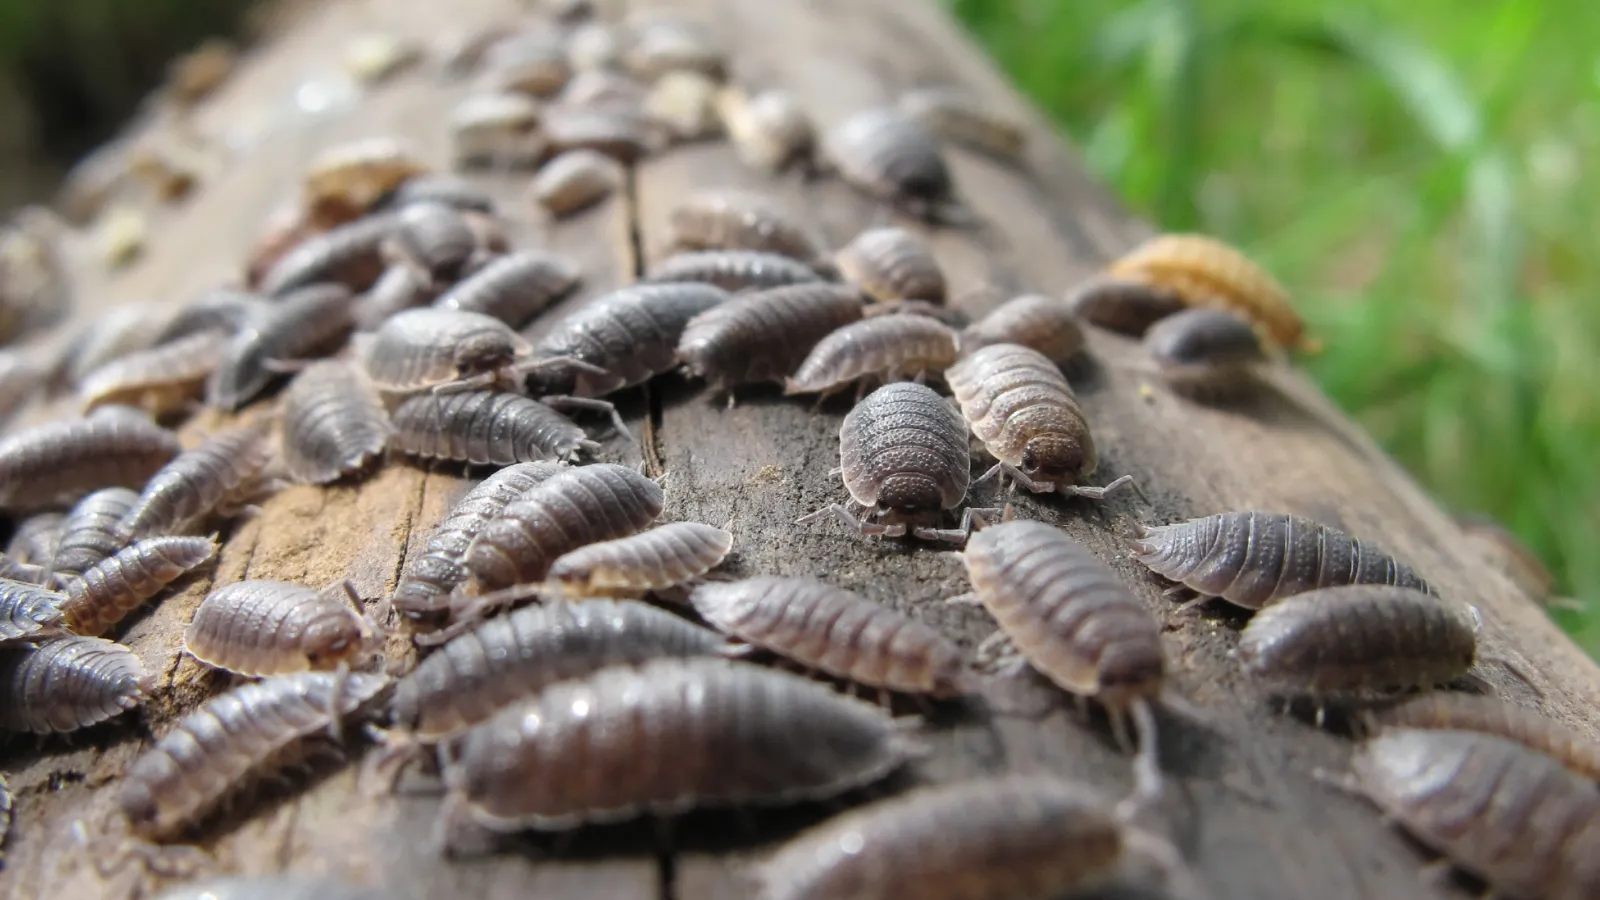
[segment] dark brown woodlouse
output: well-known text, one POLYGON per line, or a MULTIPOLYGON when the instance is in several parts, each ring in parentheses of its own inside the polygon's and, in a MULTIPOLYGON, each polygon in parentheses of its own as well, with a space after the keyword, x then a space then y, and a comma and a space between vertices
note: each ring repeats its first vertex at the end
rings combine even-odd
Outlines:
POLYGON ((1144 347, 1166 383, 1180 393, 1201 399, 1222 399, 1238 393, 1248 386, 1252 370, 1267 358, 1259 336, 1249 322, 1228 310, 1197 308, 1182 311, 1157 322, 1144 335, 1144 347))
POLYGON ((951 219, 957 207, 953 178, 935 136, 917 121, 891 108, 876 108, 857 113, 827 132, 824 138, 825 152, 845 181, 872 197, 913 216, 931 221, 951 219))
POLYGON ((501 319, 479 312, 450 308, 421 308, 403 311, 388 318, 362 347, 361 356, 365 370, 379 389, 388 392, 406 392, 450 383, 454 386, 488 386, 503 381, 513 381, 512 363, 529 351, 529 345, 501 319))
POLYGON ((810 264, 825 258, 822 241, 790 211, 775 199, 753 192, 728 189, 714 189, 692 192, 671 211, 669 218, 670 246, 680 250, 743 250, 779 254, 810 264))
POLYGON ((966 499, 970 480, 970 443, 965 420, 937 393, 924 385, 901 381, 878 388, 850 409, 840 429, 840 472, 853 503, 867 512, 861 520, 846 505, 832 503, 796 521, 805 524, 832 515, 853 532, 891 537, 913 536, 923 540, 963 542, 970 533, 975 511, 966 509, 959 528, 943 529, 938 526, 944 511, 954 509, 966 499))
POLYGON ((1593 740, 1562 723, 1529 709, 1496 698, 1455 692, 1430 692, 1395 705, 1363 712, 1361 718, 1368 729, 1406 728, 1411 729, 1469 731, 1497 735, 1557 759, 1573 771, 1592 780, 1600 781, 1600 747, 1593 740))
POLYGON ((105 639, 81 636, 62 636, 45 639, 35 644, 0 648, 0 717, 0 729, 37 733, 67 732, 97 724, 138 706, 154 687, 155 678, 147 673, 140 659, 127 647, 105 639))
POLYGON ((833 261, 843 279, 857 286, 872 299, 878 301, 920 300, 942 305, 946 298, 946 279, 929 243, 911 232, 895 227, 880 227, 862 232, 834 255, 833 261))
POLYGON ((737 662, 683 659, 604 669, 587 678, 553 685, 537 697, 502 711, 462 737, 459 754, 443 770, 450 794, 440 821, 444 836, 463 817, 493 831, 558 830, 649 815, 674 815, 696 807, 775 806, 827 798, 885 777, 921 751, 886 712, 799 677, 737 662), (684 765, 685 760, 741 760, 739 765, 684 765))
POLYGON ((599 297, 560 320, 536 346, 532 356, 540 366, 530 372, 529 384, 538 394, 596 397, 641 383, 678 365, 676 351, 685 326, 696 316, 728 300, 731 295, 713 285, 689 283, 626 286, 599 297))
POLYGON ((552 216, 558 218, 568 216, 594 205, 614 193, 623 181, 623 174, 618 162, 605 155, 589 149, 577 149, 557 155, 542 166, 531 181, 529 191, 537 203, 552 216))
POLYGON ((328 360, 312 364, 297 375, 284 394, 281 421, 281 455, 290 475, 299 481, 323 485, 362 471, 382 456, 392 430, 387 414, 369 380, 348 362, 328 360))
POLYGON ((121 550, 127 543, 118 530, 119 523, 140 502, 141 494, 129 488, 111 487, 91 493, 74 506, 64 522, 60 541, 50 566, 56 573, 77 574, 121 550))
POLYGON ((138 351, 116 359, 87 374, 78 386, 78 396, 86 412, 106 404, 122 404, 139 408, 157 417, 179 411, 197 402, 203 394, 206 381, 221 361, 229 338, 222 331, 203 331, 142 351, 138 351))
POLYGON ((717 582, 700 585, 690 595, 689 602, 706 622, 735 638, 830 675, 870 687, 911 694, 952 697, 972 691, 975 681, 960 650, 931 627, 844 589, 809 578, 760 576, 735 582, 717 582))
POLYGON ((772 289, 738 296, 693 318, 684 330, 676 352, 692 376, 706 379, 715 391, 725 392, 740 384, 767 382, 782 383, 804 360, 815 344, 837 329, 862 318, 863 304, 858 290, 836 284, 811 284, 772 289))
POLYGON ((1079 484, 1097 469, 1097 454, 1088 421, 1073 391, 1055 363, 1037 351, 1017 344, 995 344, 975 350, 944 374, 969 425, 998 463, 981 478, 1004 474, 1031 491, 1069 493, 1098 500, 1123 484, 1138 488, 1128 474, 1101 488, 1079 484))
POLYGON ((184 649, 199 662, 237 674, 257 677, 351 666, 362 662, 361 655, 370 650, 379 633, 348 581, 319 591, 290 581, 248 580, 223 586, 209 593, 196 610, 183 636, 184 649))
POLYGON ((16 643, 34 641, 62 633, 66 626, 61 608, 66 596, 37 584, 0 577, 0 646, 16 643))
POLYGON ((1410 588, 1381 584, 1355 584, 1313 590, 1283 599, 1257 612, 1242 633, 1236 653, 1250 679, 1284 693, 1319 697, 1342 692, 1404 687, 1428 687, 1450 681, 1470 671, 1476 659, 1477 617, 1468 606, 1410 588))
POLYGON ((1352 762, 1358 789, 1420 841, 1446 855, 1454 864, 1484 879, 1495 892, 1508 896, 1565 900, 1584 900, 1600 895, 1600 796, 1593 783, 1569 771, 1553 759, 1496 736, 1468 732, 1397 729, 1385 731, 1363 745, 1352 762))
POLYGON ((607 597, 634 597, 692 582, 719 565, 732 549, 734 535, 723 529, 697 522, 676 522, 662 525, 637 534, 591 544, 570 551, 555 559, 547 574, 547 581, 558 596, 607 597))
POLYGON ((152 476, 142 492, 140 500, 118 525, 118 533, 126 539, 181 533, 231 503, 237 503, 259 487, 262 474, 272 458, 272 447, 269 438, 272 421, 263 417, 250 424, 222 430, 210 436, 198 446, 182 453, 152 476))
POLYGON ((267 389, 288 364, 315 357, 335 349, 343 343, 354 326, 354 299, 346 288, 330 284, 316 284, 283 297, 253 322, 234 336, 207 387, 208 403, 229 411, 237 410, 267 389))
POLYGON ((218 548, 217 540, 208 537, 161 536, 141 540, 85 569, 79 578, 68 583, 62 611, 70 628, 77 634, 97 636, 108 631, 145 602, 158 594, 169 584, 213 558, 218 548))
POLYGON ((517 394, 479 390, 446 393, 424 393, 407 398, 394 410, 391 420, 395 430, 390 442, 393 448, 411 456, 497 466, 550 458, 570 461, 599 448, 578 425, 544 403, 517 394))
POLYGON ((571 293, 581 283, 581 273, 572 263, 554 255, 535 251, 519 251, 495 259, 436 299, 433 304, 437 308, 464 310, 491 316, 514 328, 521 327, 551 305, 571 293))
POLYGON ((1136 280, 1097 276, 1069 291, 1065 299, 1069 308, 1082 320, 1103 328, 1137 337, 1142 335, 1155 323, 1186 308, 1182 298, 1175 293, 1136 280))
POLYGON ((667 257, 650 266, 640 281, 647 283, 668 283, 691 282, 712 284, 729 291, 758 290, 823 281, 821 277, 811 266, 783 255, 761 251, 739 250, 705 250, 678 253, 667 257))
POLYGON ((954 330, 929 317, 896 314, 867 319, 841 327, 818 342, 792 376, 785 381, 784 394, 818 393, 827 396, 861 379, 877 377, 889 381, 942 371, 957 360, 958 335, 954 330))
POLYGON ((100 488, 115 486, 138 488, 182 450, 176 435, 126 407, 103 407, 83 419, 45 423, 0 440, 0 508, 16 511, 71 503, 100 488))
POLYGON ((397 221, 393 213, 377 213, 331 229, 302 241, 273 263, 262 277, 259 289, 267 295, 281 297, 299 289, 322 282, 339 284, 353 291, 361 291, 372 286, 384 269, 381 246, 394 230, 397 221))
POLYGON ((1288 596, 1319 588, 1359 583, 1388 584, 1430 592, 1434 589, 1410 568, 1376 546, 1304 517, 1260 511, 1242 511, 1213 515, 1164 526, 1138 526, 1132 556, 1158 574, 1200 593, 1193 605, 1217 597, 1247 609, 1259 609, 1288 596))
POLYGON ((917 121, 940 138, 986 154, 1002 162, 1017 165, 1025 161, 1027 146, 1027 130, 1021 122, 995 111, 993 106, 970 92, 958 88, 939 86, 913 89, 900 96, 896 104, 899 111, 917 121))
POLYGON ((505 506, 533 487, 561 471, 562 467, 555 463, 537 461, 514 464, 493 473, 465 494, 433 533, 421 554, 411 561, 396 587, 392 602, 409 623, 418 628, 435 626, 450 609, 450 595, 455 588, 466 581, 468 573, 462 562, 471 544, 487 523, 498 516, 505 506))
POLYGON ((1085 338, 1078 318, 1062 300, 1039 294, 1024 294, 1006 301, 961 333, 961 349, 966 354, 982 347, 1003 343, 1017 344, 1035 350, 1059 366, 1071 363, 1085 349, 1085 338))

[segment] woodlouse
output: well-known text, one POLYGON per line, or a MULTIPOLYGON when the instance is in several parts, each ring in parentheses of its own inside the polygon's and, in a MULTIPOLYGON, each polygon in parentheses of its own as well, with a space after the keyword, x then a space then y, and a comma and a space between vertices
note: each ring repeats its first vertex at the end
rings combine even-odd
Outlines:
POLYGON ((140 501, 141 493, 128 488, 113 487, 99 490, 83 498, 69 513, 64 523, 60 541, 50 568, 59 573, 77 574, 121 550, 127 543, 117 527, 122 520, 140 501))
POLYGON ((1076 315, 1085 321, 1100 327, 1137 337, 1142 335, 1156 322, 1186 308, 1183 300, 1173 293, 1139 281, 1097 275, 1067 293, 1066 303, 1076 315))
POLYGON ((404 265, 390 265, 370 288, 353 302, 352 316, 355 330, 362 333, 374 331, 392 316, 407 310, 426 305, 436 297, 432 286, 424 282, 412 267, 404 265))
POLYGON ((502 509, 501 513, 483 527, 466 554, 465 563, 477 588, 490 590, 542 581, 556 557, 586 545, 634 534, 649 526, 661 513, 665 499, 660 485, 630 468, 612 464, 594 464, 564 470, 538 484, 502 509))
POLYGON ((1238 250, 1210 237, 1194 234, 1162 234, 1148 240, 1111 264, 1106 273, 1113 277, 1144 282, 1180 297, 1187 305, 1227 308, 1261 324, 1276 343, 1287 348, 1305 347, 1304 323, 1290 302, 1287 291, 1261 267, 1238 250))
POLYGON ((214 699, 186 717, 130 766, 117 792, 116 803, 134 835, 151 841, 175 838, 202 819, 249 779, 274 772, 305 757, 307 739, 331 728, 375 699, 390 682, 386 677, 372 674, 307 672, 275 677, 243 685, 214 699))
POLYGON ((696 522, 676 522, 662 525, 637 534, 587 545, 561 555, 551 564, 546 577, 562 596, 617 597, 640 596, 652 590, 662 590, 694 581, 720 564, 733 547, 733 535, 724 529, 696 522))
POLYGON ((633 38, 624 55, 624 61, 628 70, 644 80, 653 81, 669 72, 681 70, 697 72, 719 82, 726 76, 727 56, 697 27, 681 20, 661 18, 643 22, 634 29, 633 38))
POLYGON ((855 381, 876 377, 889 381, 942 371, 956 361, 958 354, 958 335, 954 330, 933 319, 919 315, 897 314, 867 319, 842 326, 818 342, 792 376, 785 381, 784 394, 819 393, 825 396, 840 390, 855 381))
POLYGON ((580 426, 545 404, 517 394, 479 390, 440 394, 427 393, 409 397, 394 410, 391 420, 395 430, 390 444, 399 451, 419 458, 451 460, 476 465, 502 465, 551 458, 571 461, 583 453, 592 453, 600 446, 588 438, 580 426))
POLYGON ((1079 484, 1097 469, 1097 454, 1089 424, 1077 398, 1058 366, 1040 352, 1020 345, 1000 343, 977 349, 944 373, 968 424, 998 463, 983 478, 1002 472, 1032 492, 1068 493, 1096 499, 1123 485, 1134 485, 1131 476, 1124 475, 1102 488, 1079 484))
POLYGON ((1499 737, 1468 732, 1399 729, 1386 731, 1362 745, 1352 762, 1359 790, 1421 842, 1445 854, 1454 864, 1483 878, 1495 892, 1508 896, 1565 900, 1582 900, 1600 895, 1600 800, 1593 783, 1567 770, 1554 760, 1499 737))
POLYGON ((484 189, 472 181, 456 175, 441 173, 432 173, 410 178, 393 190, 386 198, 383 205, 388 208, 401 208, 414 203, 434 203, 443 204, 459 210, 493 214, 495 206, 492 196, 484 189))
POLYGON ((96 636, 104 634, 146 601, 160 593, 167 585, 213 558, 218 548, 217 541, 208 537, 161 536, 139 541, 85 569, 77 580, 68 583, 62 611, 70 628, 77 634, 96 636))
POLYGON ((262 473, 273 457, 269 436, 272 423, 268 417, 249 424, 216 432, 196 447, 180 454, 152 476, 145 486, 138 504, 130 510, 117 528, 125 538, 140 538, 155 535, 181 533, 230 503, 237 503, 259 486, 262 473))
POLYGON ((737 250, 707 250, 677 253, 654 263, 640 280, 649 283, 695 282, 712 284, 729 291, 758 290, 823 281, 821 276, 808 265, 783 255, 759 251, 737 250))
POLYGON ((62 351, 58 365, 71 385, 78 386, 89 373, 123 356, 152 347, 161 329, 165 311, 156 304, 144 302, 118 304, 82 328, 62 351))
POLYGON ((717 107, 724 127, 740 160, 747 166, 778 173, 798 164, 807 173, 815 169, 818 138, 815 123, 791 95, 783 91, 769 90, 750 97, 738 88, 724 88, 717 98, 717 107))
POLYGON ((682 250, 743 250, 778 254, 811 264, 825 257, 820 239, 789 210, 775 199, 749 191, 729 189, 695 191, 674 207, 669 217, 670 246, 682 250))
POLYGON ((715 582, 698 586, 690 595, 690 603, 705 621, 734 637, 833 676, 867 686, 913 694, 952 697, 971 691, 974 682, 959 649, 931 627, 851 592, 810 578, 760 576, 735 582, 715 582))
POLYGON ((391 262, 407 266, 422 284, 433 290, 439 290, 455 282, 487 260, 489 252, 462 212, 443 203, 419 202, 401 207, 395 214, 395 226, 383 245, 385 255, 391 262))
POLYGON ((572 74, 562 47, 553 34, 540 30, 513 34, 491 45, 486 52, 484 63, 486 71, 484 81, 498 89, 539 97, 549 97, 559 93, 572 74))
POLYGON ((553 216, 558 218, 570 215, 593 205, 614 193, 622 182, 623 174, 618 162, 605 155, 589 149, 578 149, 559 154, 544 164, 530 182, 530 192, 537 203, 553 216))
POLYGON ((154 686, 154 677, 148 674, 138 656, 121 644, 93 637, 64 636, 45 639, 36 644, 0 647, 0 729, 38 733, 67 732, 99 723, 140 705, 154 686))
POLYGON ((395 228, 396 220, 392 213, 375 213, 302 240, 272 263, 260 279, 260 291, 270 296, 282 297, 300 289, 323 282, 342 285, 352 291, 361 291, 371 286, 383 271, 381 246, 395 228))
POLYGON ((25 510, 70 503, 99 488, 114 486, 138 488, 182 450, 177 437, 127 407, 102 407, 83 419, 47 423, 0 440, 0 509, 25 510))
POLYGON ((652 153, 659 147, 662 137, 659 127, 645 116, 643 112, 615 106, 592 106, 586 107, 554 106, 546 109, 541 116, 540 135, 547 143, 546 154, 558 154, 585 149, 603 154, 624 165, 632 165, 652 153))
POLYGON ((459 103, 450 113, 449 124, 455 163, 459 168, 498 167, 525 167, 537 161, 545 150, 545 143, 538 133, 540 106, 534 98, 519 93, 498 90, 472 94, 459 103))
POLYGON ((58 551, 66 526, 66 514, 53 511, 44 511, 27 516, 18 523, 5 549, 6 554, 18 562, 28 564, 48 564, 58 551))
POLYGON ((64 617, 60 608, 65 599, 64 595, 36 584, 0 578, 0 646, 20 642, 34 641, 61 633, 64 629, 64 617))
POLYGON ((571 262, 551 254, 533 251, 520 251, 494 259, 435 300, 434 307, 480 313, 500 320, 512 328, 520 327, 577 288, 581 281, 581 273, 571 262))
POLYGON ((494 831, 571 829, 587 823, 625 820, 642 814, 673 815, 696 807, 773 806, 826 798, 886 777, 920 750, 884 711, 799 677, 736 662, 688 659, 653 661, 638 667, 610 667, 584 679, 552 685, 538 697, 504 710, 462 737, 459 756, 444 768, 450 796, 441 820, 446 828, 462 816, 494 831), (683 765, 684 760, 740 760, 740 765, 683 765))
POLYGON ((86 411, 107 404, 122 404, 140 408, 156 416, 179 411, 203 396, 205 382, 222 359, 229 337, 221 331, 202 331, 152 348, 123 356, 87 374, 78 387, 78 396, 86 411))
POLYGON ((961 348, 966 354, 982 347, 1003 343, 1017 344, 1037 351, 1059 367, 1071 363, 1085 348, 1085 338, 1078 318, 1062 300, 1038 294, 1025 294, 1007 300, 961 333, 961 348))
POLYGON ((1260 609, 1283 598, 1314 589, 1350 584, 1387 584, 1430 592, 1434 589, 1408 566, 1373 545, 1305 517, 1270 512, 1244 511, 1214 515, 1165 526, 1138 526, 1132 556, 1156 573, 1199 592, 1196 605, 1216 596, 1246 609, 1260 609))
POLYGON ((239 876, 207 879, 174 887, 160 895, 159 900, 382 900, 389 895, 381 889, 355 886, 335 881, 298 875, 269 875, 265 876, 239 876))
POLYGON ((713 106, 720 86, 702 73, 678 70, 663 74, 650 88, 642 104, 643 112, 675 141, 690 141, 717 135, 722 128, 713 106))
POLYGON ((403 311, 387 319, 364 346, 360 354, 366 372, 381 391, 404 392, 451 383, 492 384, 509 376, 509 368, 515 359, 528 353, 529 345, 503 321, 486 313, 450 308, 421 308, 403 311))
POLYGON ((1362 718, 1370 729, 1406 728, 1411 729, 1469 731, 1491 734, 1510 740, 1559 760, 1571 770, 1592 780, 1600 781, 1600 748, 1593 740, 1562 723, 1529 709, 1496 698, 1455 692, 1431 692, 1389 707, 1364 712, 1362 718))
POLYGON ((1027 132, 1022 123, 995 111, 992 106, 969 92, 953 87, 930 87, 915 89, 902 94, 897 102, 898 109, 941 138, 987 154, 1001 161, 1016 164, 1024 161, 1027 148, 1027 132))
POLYGON ((834 255, 834 263, 845 280, 860 287, 868 296, 877 301, 920 300, 941 305, 946 299, 946 280, 929 244, 919 236, 898 227, 881 227, 862 232, 834 255))
POLYGON ((266 299, 252 292, 227 288, 219 288, 206 291, 185 306, 169 319, 157 338, 156 346, 166 344, 204 332, 219 332, 231 336, 260 314, 269 303, 266 299))
POLYGON ((195 612, 182 638, 185 651, 204 664, 242 675, 258 677, 312 670, 329 670, 358 663, 376 633, 348 581, 321 591, 286 581, 249 580, 223 586, 209 593, 195 612))
POLYGON ((505 506, 533 487, 561 471, 559 464, 547 462, 527 462, 508 466, 493 473, 465 494, 432 534, 421 554, 411 561, 396 587, 392 603, 415 626, 435 625, 438 618, 449 611, 451 592, 469 576, 462 562, 472 542, 487 523, 499 515, 505 506))
POLYGON ((407 181, 427 171, 427 166, 420 160, 416 149, 406 142, 390 137, 368 137, 332 145, 318 153, 309 164, 302 184, 302 203, 317 224, 328 227, 357 219, 365 214, 389 193, 407 181))
POLYGON ((1250 324, 1232 312, 1215 309, 1189 309, 1165 318, 1151 327, 1144 336, 1144 347, 1165 381, 1176 391, 1201 398, 1220 398, 1237 392, 1247 385, 1252 369, 1267 359, 1259 338, 1250 324))
POLYGON ((715 391, 728 391, 736 385, 764 382, 782 383, 801 363, 816 344, 837 329, 862 319, 863 299, 855 289, 833 284, 806 284, 740 295, 693 318, 684 330, 676 353, 691 375, 708 380, 715 391))
POLYGON ((529 383, 538 393, 595 397, 641 383, 678 365, 676 351, 685 326, 697 315, 726 301, 730 295, 721 289, 707 284, 678 283, 622 287, 593 300, 559 321, 536 346, 532 357, 541 367, 530 372, 529 383))
POLYGON ((859 520, 846 506, 834 503, 797 520, 802 525, 832 514, 848 528, 863 534, 898 537, 910 534, 922 540, 964 541, 970 532, 974 510, 967 510, 958 529, 938 528, 943 511, 956 508, 965 500, 970 482, 970 451, 967 427, 961 416, 935 391, 920 384, 904 382, 882 386, 857 403, 846 416, 840 430, 840 473, 853 502, 866 511, 866 521, 859 520))
POLYGON ((857 113, 830 130, 824 137, 825 152, 846 181, 870 196, 919 218, 936 221, 948 217, 956 205, 953 179, 937 140, 929 130, 915 120, 891 108, 876 108, 857 113))
POLYGON ((362 470, 382 455, 392 430, 385 410, 368 379, 345 361, 316 362, 298 374, 284 394, 281 421, 281 454, 291 476, 305 483, 326 484, 362 470))
POLYGON ((1287 597, 1259 611, 1244 629, 1236 652, 1245 672, 1255 681, 1285 693, 1318 697, 1344 692, 1397 687, 1430 687, 1464 675, 1475 664, 1477 620, 1469 607, 1416 590, 1384 584, 1353 584, 1319 589, 1287 597))
POLYGON ((295 292, 277 301, 259 318, 234 336, 207 387, 208 403, 229 411, 237 410, 267 389, 288 363, 313 358, 342 344, 354 326, 354 298, 346 288, 330 284, 317 284, 295 292))

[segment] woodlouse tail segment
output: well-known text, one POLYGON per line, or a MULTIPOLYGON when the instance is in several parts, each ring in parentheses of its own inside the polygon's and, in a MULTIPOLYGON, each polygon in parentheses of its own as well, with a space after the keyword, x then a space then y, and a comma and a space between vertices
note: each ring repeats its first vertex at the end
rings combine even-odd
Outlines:
POLYGON ((580 410, 602 413, 607 416, 615 430, 627 440, 635 444, 640 443, 626 425, 615 405, 608 401, 597 398, 587 398, 564 395, 552 395, 539 398, 541 402, 559 411, 580 410))

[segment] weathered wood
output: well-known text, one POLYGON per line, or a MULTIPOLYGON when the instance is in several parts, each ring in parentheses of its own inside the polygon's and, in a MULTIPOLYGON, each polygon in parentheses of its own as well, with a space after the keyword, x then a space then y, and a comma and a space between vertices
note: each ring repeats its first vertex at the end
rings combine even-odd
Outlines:
MULTIPOLYGON (((1159 582, 1125 556, 1132 525, 1255 506, 1310 515, 1380 541, 1453 596, 1471 600, 1484 612, 1486 648, 1526 672, 1543 696, 1491 665, 1484 674, 1504 694, 1597 735, 1600 672, 1510 583, 1472 556, 1454 523, 1293 370, 1272 373, 1273 392, 1248 408, 1222 411, 1192 405, 1154 386, 1135 342, 1097 331, 1088 340, 1096 364, 1076 380, 1103 454, 1097 481, 1132 473, 1153 503, 1014 497, 1020 514, 1058 523, 1106 557, 1164 620, 1176 691, 1202 710, 1204 723, 1163 715, 1162 761, 1173 783, 1161 812, 1216 897, 1413 898, 1431 890, 1417 880, 1421 856, 1369 807, 1314 780, 1312 769, 1342 770, 1349 742, 1277 713, 1226 657, 1242 619, 1222 612, 1180 617, 1159 582)), ((628 0, 626 10, 679 12, 706 26, 734 55, 737 81, 791 90, 826 125, 917 85, 959 82, 1031 122, 1032 150, 1026 172, 952 149, 959 190, 986 225, 977 231, 927 231, 959 297, 980 285, 1060 293, 1149 231, 1119 212, 932 2, 886 0, 628 0)), ((994 629, 982 611, 939 602, 967 589, 958 558, 935 548, 865 540, 826 522, 796 527, 794 519, 845 494, 831 470, 847 400, 821 406, 749 390, 731 411, 674 375, 618 399, 667 472, 667 518, 733 524, 732 572, 818 575, 929 621, 971 649, 994 629)), ((739 866, 822 809, 757 819, 755 830, 719 817, 693 817, 676 831, 670 867, 660 864, 646 828, 606 832, 546 858, 518 853, 450 863, 438 861, 429 835, 439 800, 426 792, 364 798, 347 768, 283 799, 245 806, 206 834, 222 871, 303 871, 387 886, 395 896, 657 897, 669 872, 675 898, 749 897, 739 866)), ((108 304, 153 296, 176 303, 233 272, 261 220, 317 149, 344 138, 399 130, 443 166, 445 110, 466 89, 417 72, 317 121, 286 114, 295 85, 330 74, 342 39, 376 25, 429 40, 515 13, 511 0, 443 4, 377 0, 323 6, 245 64, 240 76, 201 109, 199 125, 221 135, 266 120, 265 137, 184 209, 160 212, 149 257, 112 279, 89 272, 83 294, 108 304)), ((18 802, 4 882, 16 896, 95 896, 102 889, 69 836, 72 821, 97 815, 109 787, 148 740, 224 683, 177 653, 178 636, 211 583, 202 578, 140 619, 126 638, 164 682, 137 722, 103 727, 69 741, 9 741, 3 755, 18 802)), ((392 590, 398 571, 467 483, 458 473, 394 463, 359 487, 290 487, 230 534, 214 579, 283 578, 318 585, 349 576, 368 598, 392 590)), ((514 176, 486 178, 510 210, 519 242, 540 241, 583 262, 586 286, 563 309, 633 277, 635 232, 646 261, 660 257, 670 206, 693 187, 732 185, 767 190, 804 213, 835 247, 886 215, 837 181, 766 177, 743 168, 724 144, 681 146, 638 167, 629 192, 548 229, 538 224, 514 176)), ((1130 785, 1128 762, 1101 724, 1047 702, 1055 694, 1026 679, 994 686, 990 714, 975 706, 933 717, 930 756, 916 775, 937 780, 1006 769, 1059 771, 1117 793, 1130 785)), ((638 450, 612 438, 601 458, 637 463, 638 450)), ((392 665, 408 665, 410 652, 398 636, 389 646, 392 665)), ((990 484, 970 498, 975 506, 1004 501, 990 484)), ((219 423, 205 415, 186 429, 190 439, 219 423)))

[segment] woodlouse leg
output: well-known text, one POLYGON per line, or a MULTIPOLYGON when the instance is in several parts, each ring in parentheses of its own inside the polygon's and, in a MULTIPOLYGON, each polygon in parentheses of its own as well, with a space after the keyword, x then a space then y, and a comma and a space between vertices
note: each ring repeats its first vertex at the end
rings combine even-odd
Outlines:
POLYGON ((1128 703, 1126 710, 1113 711, 1113 722, 1121 721, 1124 713, 1132 719, 1138 742, 1138 749, 1134 756, 1132 766, 1134 781, 1133 791, 1119 803, 1118 818, 1128 822, 1141 810, 1152 808, 1159 802, 1163 792, 1163 777, 1160 769, 1159 746, 1155 716, 1150 702, 1141 696, 1128 703))
POLYGON ((628 440, 638 444, 638 441, 626 426, 614 404, 605 400, 594 398, 584 398, 565 395, 554 395, 540 398, 540 402, 559 410, 571 409, 592 411, 606 414, 616 430, 628 440))
POLYGON ((1065 489, 1067 492, 1090 499, 1101 500, 1110 492, 1126 485, 1132 488, 1137 495, 1148 505, 1148 499, 1131 475, 1123 475, 1103 487, 1093 487, 1078 485, 1074 485, 1065 489))
POLYGON ((975 592, 969 592, 957 595, 945 599, 945 603, 953 605, 981 605, 982 602, 975 592))
MULTIPOLYGON (((1201 594, 1179 606, 1176 612, 1180 614, 1189 613, 1196 609, 1209 603, 1217 598, 1209 595, 1201 594)), ((1165 593, 1172 593, 1171 590, 1165 593)))
POLYGON ((902 525, 888 525, 859 519, 841 504, 833 503, 795 521, 795 525, 810 524, 828 515, 832 515, 849 530, 872 536, 902 536, 906 528, 902 525))
POLYGON ((331 690, 327 713, 329 717, 328 732, 330 739, 336 742, 341 741, 343 728, 342 700, 348 686, 350 671, 348 663, 341 661, 334 673, 334 682, 331 690))

